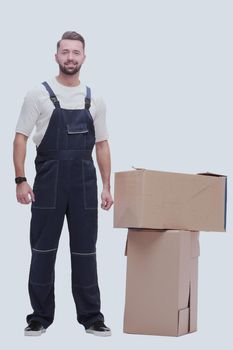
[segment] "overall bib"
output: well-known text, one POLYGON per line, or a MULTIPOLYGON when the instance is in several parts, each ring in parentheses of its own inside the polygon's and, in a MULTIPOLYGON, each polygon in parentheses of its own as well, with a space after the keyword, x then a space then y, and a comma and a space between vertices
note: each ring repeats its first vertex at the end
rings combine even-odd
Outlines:
POLYGON ((104 321, 104 317, 100 310, 100 294, 97 273, 96 248, 98 222, 98 205, 96 169, 92 157, 92 151, 95 144, 95 131, 92 117, 89 110, 91 98, 90 88, 86 86, 85 109, 67 109, 61 108, 58 100, 48 83, 43 82, 55 107, 52 114, 47 128, 41 143, 36 148, 37 154, 35 160, 36 175, 34 180, 33 189, 35 196, 35 201, 31 203, 30 241, 31 251, 31 261, 29 274, 28 287, 31 304, 34 311, 25 318, 27 322, 32 319, 40 321, 45 329, 53 322, 55 310, 54 290, 55 274, 55 263, 59 240, 66 214, 69 235, 71 270, 72 293, 75 303, 78 322, 87 328, 97 320, 104 321))

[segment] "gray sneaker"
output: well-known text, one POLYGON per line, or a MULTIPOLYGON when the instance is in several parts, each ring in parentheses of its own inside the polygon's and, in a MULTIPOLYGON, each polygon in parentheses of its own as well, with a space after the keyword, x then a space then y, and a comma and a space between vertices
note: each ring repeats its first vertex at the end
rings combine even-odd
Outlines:
POLYGON ((85 330, 87 334, 88 333, 98 336, 111 336, 111 332, 110 328, 105 325, 103 321, 99 320, 98 319, 95 323, 85 330))
POLYGON ((30 320, 32 321, 29 321, 28 325, 24 330, 24 335, 27 336, 38 336, 45 332, 46 332, 46 330, 39 321, 35 320, 30 320))

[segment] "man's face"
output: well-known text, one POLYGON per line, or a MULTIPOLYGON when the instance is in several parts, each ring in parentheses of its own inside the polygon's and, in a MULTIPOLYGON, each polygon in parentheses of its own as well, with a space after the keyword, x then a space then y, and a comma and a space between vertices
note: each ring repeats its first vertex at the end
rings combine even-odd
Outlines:
POLYGON ((83 45, 81 41, 75 40, 64 39, 60 42, 60 46, 57 53, 55 56, 56 61, 58 64, 60 69, 64 74, 69 75, 73 75, 77 73, 80 69, 86 57, 83 50, 83 45))

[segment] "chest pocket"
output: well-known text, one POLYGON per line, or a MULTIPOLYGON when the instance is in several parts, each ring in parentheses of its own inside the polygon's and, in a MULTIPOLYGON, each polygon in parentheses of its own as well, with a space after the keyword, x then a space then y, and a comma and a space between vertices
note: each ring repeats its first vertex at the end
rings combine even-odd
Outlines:
POLYGON ((71 123, 72 124, 67 124, 67 148, 70 149, 86 149, 87 141, 87 139, 89 131, 86 123, 73 124, 71 123))

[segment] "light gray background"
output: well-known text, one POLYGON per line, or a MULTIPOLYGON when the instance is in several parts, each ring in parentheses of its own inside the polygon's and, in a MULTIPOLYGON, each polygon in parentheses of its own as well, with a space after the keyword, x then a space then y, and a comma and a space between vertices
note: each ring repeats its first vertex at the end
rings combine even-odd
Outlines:
MULTIPOLYGON (((21 348, 28 349, 54 348, 58 349, 73 348, 119 349, 120 346, 150 349, 195 349, 206 346, 215 349, 232 349, 232 328, 233 294, 232 271, 233 262, 232 247, 232 153, 232 134, 233 52, 232 48, 233 16, 233 1, 164 1, 65 1, 23 1, 7 2, 1 10, 1 126, 0 130, 1 168, 1 299, 1 342, 5 349, 21 348), (164 171, 193 173, 209 171, 228 175, 228 212, 227 233, 200 233, 201 255, 199 261, 199 279, 198 332, 177 338, 126 334, 122 332, 124 304, 126 262, 124 252, 127 229, 113 229, 113 206, 109 212, 99 209, 99 227, 97 249, 98 272, 103 312, 113 335, 108 338, 99 338, 85 333, 83 326, 77 323, 70 283, 70 261, 66 220, 61 236, 56 265, 56 311, 54 323, 41 338, 24 337, 25 317, 31 310, 27 288, 30 258, 29 233, 30 207, 16 202, 12 156, 12 146, 14 130, 24 96, 31 86, 59 73, 54 58, 56 44, 65 30, 74 30, 81 33, 86 40, 87 59, 81 70, 80 79, 99 91, 106 101, 112 163, 111 188, 114 195, 114 172, 128 170, 133 166, 164 171)), ((26 166, 28 180, 31 185, 35 174, 34 166, 35 147, 31 139, 28 143, 26 166)), ((101 178, 97 167, 100 200, 101 178)), ((96 163, 95 150, 93 154, 96 163)))

